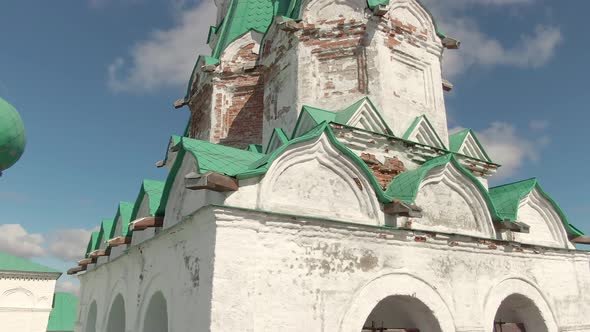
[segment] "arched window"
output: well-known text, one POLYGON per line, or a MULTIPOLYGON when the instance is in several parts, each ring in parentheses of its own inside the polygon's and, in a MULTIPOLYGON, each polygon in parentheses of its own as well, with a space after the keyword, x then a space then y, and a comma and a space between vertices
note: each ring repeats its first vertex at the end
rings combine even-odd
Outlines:
POLYGON ((426 305, 416 298, 409 296, 389 296, 378 303, 367 319, 363 327, 362 332, 390 331, 423 332, 442 332, 441 328, 437 319, 433 313, 426 305))
POLYGON ((86 327, 85 332, 96 332, 97 309, 97 307, 96 300, 95 302, 94 300, 90 306, 86 319, 86 327))
POLYGON ((494 321, 494 332, 547 332, 548 329, 539 309, 532 300, 520 294, 513 294, 504 299, 497 311, 494 321))
POLYGON ((151 298, 147 309, 145 313, 143 332, 168 332, 168 327, 167 304, 166 300, 161 292, 157 292, 151 298))
POLYGON ((118 294, 113 302, 110 310, 109 315, 107 326, 107 332, 125 332, 126 322, 126 316, 124 300, 121 294, 118 294))

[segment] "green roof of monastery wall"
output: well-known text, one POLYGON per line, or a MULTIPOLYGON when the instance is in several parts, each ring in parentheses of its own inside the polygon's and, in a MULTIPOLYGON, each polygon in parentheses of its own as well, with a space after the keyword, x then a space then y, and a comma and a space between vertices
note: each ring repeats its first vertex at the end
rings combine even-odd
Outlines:
POLYGON ((75 323, 77 316, 79 301, 77 297, 69 293, 55 292, 54 297, 53 308, 49 317, 47 329, 48 332, 74 331, 75 323))
POLYGON ((121 230, 122 236, 128 236, 128 228, 131 221, 131 216, 134 208, 134 204, 129 202, 120 202, 118 206, 114 221, 113 229, 117 229, 119 218, 121 222, 121 230))
POLYGON ((0 271, 21 272, 44 273, 51 273, 60 274, 61 272, 52 268, 30 261, 26 259, 9 254, 8 253, 0 252, 0 271))

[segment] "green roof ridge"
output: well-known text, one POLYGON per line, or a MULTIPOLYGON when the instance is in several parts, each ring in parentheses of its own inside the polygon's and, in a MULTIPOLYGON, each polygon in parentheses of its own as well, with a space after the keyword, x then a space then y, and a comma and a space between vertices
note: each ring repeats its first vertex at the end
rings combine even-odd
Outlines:
POLYGON ((48 332, 67 331, 74 331, 79 302, 78 298, 72 294, 68 293, 56 292, 54 295, 53 308, 49 316, 47 330, 48 332))
MULTIPOLYGON (((449 148, 451 152, 458 153, 469 134, 472 136, 475 142, 485 157, 487 162, 492 162, 492 160, 489 156, 475 133, 472 129, 467 128, 462 130, 461 131, 449 136, 449 148)), ((479 158, 471 156, 471 158, 479 159, 479 158)))
POLYGON ((405 133, 403 137, 403 139, 408 140, 410 136, 416 128, 422 119, 424 119, 435 135, 436 138, 443 148, 446 149, 446 147, 442 140, 434 128, 426 115, 420 115, 413 121, 411 125, 405 133))
POLYGON ((386 128, 387 134, 395 135, 369 97, 365 96, 349 106, 339 111, 331 111, 305 105, 302 109, 298 118, 291 137, 295 138, 304 114, 304 113, 308 114, 318 125, 323 121, 336 123, 342 125, 347 125, 348 121, 352 118, 362 104, 367 101, 380 120, 382 125, 386 128))
POLYGON ((148 196, 149 212, 148 212, 150 216, 156 216, 160 208, 162 194, 164 190, 165 182, 161 181, 153 180, 149 180, 145 179, 147 180, 143 180, 141 188, 135 203, 133 211, 131 215, 131 221, 135 220, 144 197, 147 193, 148 196))
POLYGON ((270 137, 269 142, 266 148, 265 153, 269 153, 269 149, 272 144, 274 139, 278 139, 281 141, 281 145, 288 143, 289 139, 282 128, 274 128, 270 137))
POLYGON ((87 248, 85 257, 89 257, 87 256, 93 251, 97 249, 97 247, 99 236, 99 231, 93 231, 91 234, 89 241, 87 245, 87 248))
POLYGON ((12 255, 4 252, 0 252, 0 271, 28 272, 37 273, 62 273, 59 271, 54 269, 35 262, 33 262, 24 258, 12 255))
POLYGON ((210 171, 231 176, 233 176, 248 169, 250 164, 264 156, 264 154, 253 151, 240 149, 186 137, 182 137, 180 142, 178 155, 169 173, 164 186, 160 205, 155 215, 164 215, 166 207, 175 178, 181 166, 187 152, 192 154, 197 163, 199 172, 204 173, 210 171))
MULTIPOLYGON (((131 216, 134 208, 134 204, 129 202, 120 202, 118 206, 114 221, 113 229, 115 230, 117 228, 119 217, 121 220, 121 236, 128 236, 128 227, 131 220, 131 216)), ((117 235, 116 233, 112 236, 117 235)))
POLYGON ((552 205, 560 217, 567 233, 574 236, 582 236, 584 233, 571 224, 565 213, 556 201, 548 194, 541 187, 537 178, 529 179, 490 188, 490 196, 497 208, 501 218, 516 222, 518 218, 518 210, 521 200, 536 188, 552 205))
POLYGON ((487 190, 473 174, 460 164, 460 163, 452 153, 446 154, 429 160, 417 169, 404 172, 395 177, 386 190, 386 194, 394 198, 409 204, 413 204, 417 197, 420 185, 426 175, 434 168, 451 163, 473 182, 476 185, 486 201, 491 215, 494 220, 499 220, 499 216, 491 198, 487 190))
POLYGON ((100 248, 103 242, 105 242, 109 240, 112 236, 114 232, 114 220, 112 219, 102 219, 101 224, 96 245, 95 250, 100 248))

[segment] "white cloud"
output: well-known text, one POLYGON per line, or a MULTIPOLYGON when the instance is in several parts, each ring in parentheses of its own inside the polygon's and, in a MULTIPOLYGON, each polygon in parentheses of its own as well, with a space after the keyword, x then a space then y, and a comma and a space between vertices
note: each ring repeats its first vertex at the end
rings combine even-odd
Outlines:
POLYGON ((51 235, 51 242, 49 245, 49 251, 53 256, 65 261, 73 261, 81 258, 84 254, 86 250, 86 247, 92 231, 83 229, 69 229, 65 230, 61 230, 57 231, 51 235))
MULTIPOLYGON (((202 0, 198 5, 184 11, 178 17, 179 23, 169 30, 157 30, 152 32, 148 39, 134 45, 129 51, 129 55, 116 58, 108 67, 109 87, 115 91, 149 91, 160 87, 169 86, 179 87, 187 84, 192 70, 199 54, 208 54, 212 52, 206 42, 209 26, 215 23, 216 13, 216 8, 212 0, 202 0)), ((186 6, 187 0, 177 0, 174 5, 181 8, 186 6)))
POLYGON ((559 27, 543 25, 537 25, 534 31, 521 35, 519 40, 515 45, 509 46, 482 31, 479 25, 465 13, 466 9, 475 6, 519 6, 533 4, 535 0, 451 0, 442 2, 438 0, 425 0, 427 5, 433 12, 439 26, 452 37, 462 41, 462 45, 460 50, 445 52, 444 72, 447 77, 454 78, 474 66, 484 66, 488 67, 500 65, 527 68, 536 68, 542 66, 552 59, 558 46, 563 38, 559 27))
POLYGON ((44 256, 45 254, 43 247, 44 239, 41 234, 30 234, 19 224, 4 224, 0 226, 0 251, 21 257, 27 258, 44 256))
MULTIPOLYGON (((550 140, 548 136, 543 136, 532 139, 520 134, 515 126, 502 122, 494 122, 487 128, 480 131, 475 131, 477 136, 487 153, 494 162, 502 165, 493 179, 498 180, 504 179, 512 176, 521 169, 526 162, 538 162, 542 149, 548 144, 550 140)), ((450 130, 450 134, 464 129, 459 126, 450 130)))
POLYGON ((58 281, 56 285, 56 292, 64 292, 71 293, 77 296, 81 295, 80 294, 80 284, 78 280, 74 278, 68 278, 70 279, 58 280, 58 281))

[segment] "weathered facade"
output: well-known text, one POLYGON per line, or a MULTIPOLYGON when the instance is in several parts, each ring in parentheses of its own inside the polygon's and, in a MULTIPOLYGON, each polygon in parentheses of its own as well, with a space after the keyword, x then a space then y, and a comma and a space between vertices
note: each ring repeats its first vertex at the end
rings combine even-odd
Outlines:
POLYGON ((347 332, 374 331, 535 331, 590 331, 590 295, 582 290, 590 288, 590 254, 576 250, 574 243, 588 243, 588 238, 571 224, 559 206, 533 178, 489 189, 488 181, 497 168, 471 129, 448 135, 443 92, 452 86, 441 77, 443 51, 458 47, 458 42, 441 34, 429 12, 417 0, 367 1, 287 0, 219 0, 218 26, 211 28, 208 42, 213 48, 212 55, 199 57, 190 81, 186 97, 176 106, 188 105, 192 117, 184 135, 171 137, 164 160, 157 165, 170 169, 165 182, 144 180, 135 203, 120 203, 114 219, 104 220, 89 242, 86 256, 69 273, 78 275, 83 285, 76 331, 340 331, 347 332))

